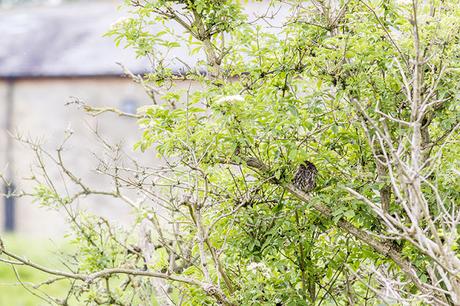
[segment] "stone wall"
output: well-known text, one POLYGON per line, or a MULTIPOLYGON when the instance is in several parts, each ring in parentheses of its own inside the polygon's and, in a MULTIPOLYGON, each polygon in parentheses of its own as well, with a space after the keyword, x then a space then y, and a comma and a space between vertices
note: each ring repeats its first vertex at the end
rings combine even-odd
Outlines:
MULTIPOLYGON (((31 79, 17 80, 9 84, 5 81, 0 82, 0 111, 2 115, 0 121, 2 128, 0 135, 0 172, 5 173, 7 163, 6 156, 6 138, 8 134, 5 129, 8 86, 12 86, 13 114, 11 124, 11 132, 24 138, 39 142, 53 154, 65 138, 67 130, 73 130, 73 135, 65 145, 64 159, 71 169, 89 185, 103 189, 110 189, 111 181, 95 172, 97 162, 95 156, 104 158, 103 147, 94 134, 96 129, 108 142, 114 144, 122 142, 125 149, 129 152, 141 135, 135 119, 120 117, 112 113, 106 113, 96 117, 89 116, 75 106, 65 106, 74 96, 93 106, 100 107, 114 107, 128 110, 152 102, 141 87, 126 78, 101 78, 31 79)), ((61 235, 66 228, 65 221, 65 212, 56 212, 34 203, 30 197, 16 199, 16 229, 18 233, 45 235, 61 235)), ((12 152, 13 159, 11 167, 14 180, 18 187, 27 191, 32 191, 33 184, 27 178, 32 175, 31 167, 37 166, 37 161, 32 150, 21 143, 15 142, 9 148, 12 152)), ((110 219, 115 219, 122 224, 130 221, 129 210, 125 204, 109 198, 92 196, 79 202, 78 209, 87 209, 110 219)), ((57 189, 65 192, 65 180, 56 167, 50 167, 50 178, 58 183, 57 189)), ((134 157, 152 165, 158 163, 152 151, 143 154, 130 152, 134 157)), ((4 222, 4 198, 0 203, 0 224, 2 229, 4 222)), ((178 82, 178 86, 188 88, 190 84, 178 82)))

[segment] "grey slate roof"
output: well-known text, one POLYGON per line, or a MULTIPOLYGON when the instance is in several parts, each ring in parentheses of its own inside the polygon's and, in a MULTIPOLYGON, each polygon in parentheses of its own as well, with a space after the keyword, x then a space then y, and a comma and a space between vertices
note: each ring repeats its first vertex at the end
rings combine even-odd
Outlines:
MULTIPOLYGON (((68 3, 55 6, 28 6, 5 9, 0 9, 0 78, 62 77, 115 76, 123 74, 120 66, 115 63, 120 62, 133 73, 144 73, 154 69, 147 59, 137 59, 133 50, 115 46, 113 38, 102 36, 109 30, 111 25, 127 14, 116 9, 121 0, 92 1, 68 3)), ((200 53, 191 57, 186 47, 180 47, 169 53, 165 65, 172 69, 173 73, 180 74, 189 67, 200 68, 196 67, 197 59, 204 59, 204 55, 200 53)), ((245 10, 250 16, 254 17, 259 14, 269 13, 268 9, 270 1, 250 1, 245 4, 245 10)), ((270 22, 280 26, 288 13, 287 6, 280 10, 276 10, 277 17, 270 22)), ((172 27, 177 36, 184 32, 176 22, 166 25, 172 27)), ((153 27, 151 31, 159 31, 162 27, 153 27)), ((258 21, 262 25, 267 25, 262 21, 258 21)))
POLYGON ((136 59, 134 51, 115 46, 112 38, 102 36, 123 14, 117 10, 117 2, 72 3, 58 6, 32 7, 24 7, 0 10, 0 78, 23 77, 59 77, 117 75, 122 74, 121 67, 115 63, 120 61, 133 72, 140 73, 148 71, 151 65, 144 59, 136 59))

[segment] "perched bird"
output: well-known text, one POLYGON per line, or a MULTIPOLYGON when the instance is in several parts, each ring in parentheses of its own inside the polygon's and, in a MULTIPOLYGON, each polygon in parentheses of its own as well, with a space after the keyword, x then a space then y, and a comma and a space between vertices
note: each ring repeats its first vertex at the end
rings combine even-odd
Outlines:
POLYGON ((307 193, 313 190, 316 186, 316 176, 318 171, 314 164, 307 160, 306 159, 299 167, 295 175, 293 180, 293 184, 304 192, 307 193))

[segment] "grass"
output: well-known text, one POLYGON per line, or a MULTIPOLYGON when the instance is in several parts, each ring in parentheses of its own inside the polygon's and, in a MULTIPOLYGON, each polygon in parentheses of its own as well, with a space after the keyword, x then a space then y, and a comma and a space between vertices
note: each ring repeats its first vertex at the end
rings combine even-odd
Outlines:
MULTIPOLYGON (((9 263, 0 262, 0 306, 34 306, 49 305, 51 304, 33 293, 43 296, 49 296, 64 300, 70 286, 69 280, 58 281, 51 284, 44 284, 39 287, 40 291, 34 290, 33 286, 44 282, 54 277, 32 268, 24 266, 16 266, 16 272, 9 263)), ((40 239, 18 235, 10 235, 0 234, 7 250, 11 252, 35 263, 51 269, 66 271, 65 266, 59 261, 64 257, 58 252, 72 253, 72 246, 67 243, 60 242, 56 243, 45 239, 40 239)), ((79 305, 81 302, 76 301, 74 297, 68 301, 70 305, 79 305)), ((155 306, 159 305, 153 297, 150 305, 155 306)), ((117 280, 114 280, 113 288, 117 286, 117 280)), ((1 257, 7 259, 7 257, 3 256, 1 257)))
MULTIPOLYGON (((0 305, 17 306, 28 306, 49 305, 49 303, 31 293, 25 287, 30 288, 32 284, 38 284, 50 279, 50 276, 30 268, 21 266, 17 267, 15 272, 11 265, 0 262, 0 305)), ((63 244, 57 243, 47 240, 21 236, 19 235, 2 235, 5 246, 8 250, 41 265, 55 269, 64 267, 59 261, 58 250, 62 250, 63 244)), ((48 285, 43 285, 37 293, 41 295, 47 294, 54 297, 63 298, 69 285, 68 281, 61 281, 48 285)))

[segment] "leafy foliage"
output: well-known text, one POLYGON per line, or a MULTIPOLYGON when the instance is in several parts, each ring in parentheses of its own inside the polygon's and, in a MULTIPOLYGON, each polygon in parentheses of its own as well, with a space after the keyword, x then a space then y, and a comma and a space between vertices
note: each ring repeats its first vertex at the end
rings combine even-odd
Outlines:
MULTIPOLYGON (((107 222, 99 218, 72 219, 75 229, 75 241, 81 248, 75 256, 79 274, 70 277, 87 280, 85 289, 71 289, 90 303, 117 303, 122 305, 169 297, 163 303, 194 305, 294 305, 403 304, 416 301, 422 304, 456 305, 460 303, 459 260, 458 256, 459 146, 458 59, 460 7, 455 1, 412 2, 398 1, 271 1, 265 15, 253 21, 244 11, 244 4, 236 1, 187 0, 183 1, 125 1, 131 9, 130 17, 116 24, 109 32, 117 43, 136 49, 138 55, 155 59, 155 72, 145 76, 132 76, 152 94, 152 105, 139 110, 138 119, 144 134, 134 148, 159 156, 165 165, 154 169, 148 167, 108 165, 102 171, 115 179, 115 192, 98 192, 74 180, 82 189, 81 195, 100 194, 116 197, 132 206, 139 220, 130 231, 117 230, 107 222), (301 192, 292 182, 295 172, 308 159, 318 170, 316 188, 310 193, 301 192), (198 59, 196 67, 179 73, 167 65, 169 50, 186 47, 198 59), (288 13, 278 27, 261 26, 278 10, 288 13), (177 39, 170 23, 178 23, 186 34, 186 39, 177 39), (129 200, 123 192, 134 189, 143 196, 140 201, 129 200), (168 280, 168 289, 152 285, 150 277, 168 280), (113 279, 123 284, 124 292, 110 290, 113 279), (191 84, 186 91, 175 86, 186 82, 191 84)), ((41 184, 35 194, 46 206, 55 201, 65 205, 55 191, 41 184)), ((63 201, 70 204, 79 194, 63 201)))

